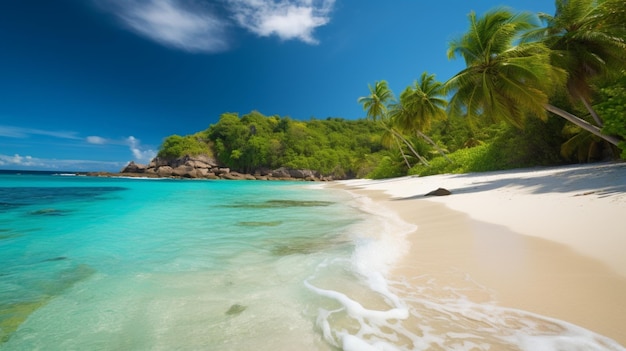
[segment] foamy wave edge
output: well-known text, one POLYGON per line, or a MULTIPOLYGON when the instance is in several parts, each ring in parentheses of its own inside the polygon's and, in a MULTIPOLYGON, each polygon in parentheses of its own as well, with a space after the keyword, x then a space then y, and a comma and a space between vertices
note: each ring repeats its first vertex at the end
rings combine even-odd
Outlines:
MULTIPOLYGON (((393 282, 388 279, 388 273, 408 251, 410 243, 407 239, 408 235, 418 229, 416 225, 403 221, 397 214, 368 198, 346 190, 352 197, 354 206, 367 215, 368 219, 354 226, 356 247, 351 262, 355 273, 359 274, 370 289, 383 297, 390 307, 384 311, 365 308, 360 302, 341 292, 317 287, 311 283, 312 277, 303 283, 308 289, 318 295, 338 302, 343 307, 333 310, 320 309, 317 319, 317 325, 323 337, 329 344, 347 351, 380 351, 429 350, 436 346, 445 350, 492 350, 499 347, 484 337, 485 333, 500 345, 507 345, 523 351, 550 350, 595 351, 626 351, 625 347, 609 338, 568 322, 526 311, 496 305, 492 302, 486 303, 472 302, 463 296, 456 300, 445 299, 430 301, 425 297, 406 295, 407 290, 396 288, 407 282, 393 282), (420 308, 433 311, 454 321, 451 325, 458 327, 459 322, 454 319, 464 318, 483 325, 482 330, 467 330, 459 332, 454 330, 439 331, 428 325, 429 321, 424 320, 420 308), (332 326, 332 316, 337 313, 345 313, 359 324, 359 329, 355 332, 332 326), (410 322, 411 317, 420 324, 406 327, 402 322, 410 322)), ((407 287, 419 291, 419 287, 407 287)))

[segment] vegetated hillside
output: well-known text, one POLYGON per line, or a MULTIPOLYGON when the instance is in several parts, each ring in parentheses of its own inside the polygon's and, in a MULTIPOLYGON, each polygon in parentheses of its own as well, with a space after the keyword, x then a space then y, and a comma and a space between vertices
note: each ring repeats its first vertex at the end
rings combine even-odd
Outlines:
POLYGON ((207 155, 213 157, 223 166, 242 173, 254 173, 258 170, 286 167, 292 169, 309 169, 334 178, 385 178, 414 174, 425 175, 443 173, 463 173, 603 160, 601 156, 592 159, 590 151, 584 151, 584 158, 571 157, 563 152, 563 143, 568 140, 564 132, 564 121, 557 119, 547 121, 531 120, 523 130, 504 123, 469 126, 465 118, 455 117, 435 122, 431 134, 432 139, 446 151, 448 158, 442 157, 436 149, 421 138, 406 135, 406 141, 427 159, 430 164, 426 165, 409 153, 404 154, 398 149, 404 145, 389 139, 389 132, 378 122, 366 119, 348 120, 339 118, 315 119, 300 121, 278 116, 266 116, 254 111, 241 116, 235 113, 224 113, 218 122, 195 134, 183 136, 173 135, 166 138, 160 148, 158 158, 173 159, 189 155, 207 155))
POLYGON ((308 169, 339 178, 364 177, 371 171, 388 152, 381 145, 381 131, 374 122, 366 120, 346 120, 339 118, 328 118, 324 120, 312 119, 305 121, 297 121, 288 117, 266 116, 254 111, 241 116, 235 113, 224 113, 217 122, 205 130, 188 136, 171 135, 165 139, 157 157, 169 159, 190 155, 206 154, 214 157, 224 166, 243 173, 252 173, 261 169, 276 169, 282 167, 293 169, 308 169))

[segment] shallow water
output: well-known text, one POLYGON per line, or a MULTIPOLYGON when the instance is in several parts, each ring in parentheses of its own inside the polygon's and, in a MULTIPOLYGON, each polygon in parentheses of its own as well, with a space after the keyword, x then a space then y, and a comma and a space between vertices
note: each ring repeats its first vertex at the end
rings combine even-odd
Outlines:
POLYGON ((468 278, 463 286, 440 284, 435 277, 416 277, 410 281, 387 281, 386 273, 407 247, 403 236, 415 228, 378 208, 368 200, 337 191, 291 182, 151 180, 0 174, 0 350, 148 350, 195 349, 226 350, 470 350, 516 349, 523 350, 623 350, 617 343, 570 324, 520 311, 500 308, 489 302, 477 303, 467 300, 467 290, 489 292, 468 278))

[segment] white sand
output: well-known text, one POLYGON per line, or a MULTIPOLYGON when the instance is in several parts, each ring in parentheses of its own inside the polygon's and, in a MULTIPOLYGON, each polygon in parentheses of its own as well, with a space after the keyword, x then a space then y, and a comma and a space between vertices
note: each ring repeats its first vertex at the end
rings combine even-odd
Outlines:
POLYGON ((626 163, 577 166, 454 175, 441 175, 425 177, 406 177, 387 180, 356 180, 345 182, 346 185, 372 190, 381 190, 396 199, 418 198, 443 204, 450 208, 467 214, 473 219, 505 226, 517 233, 538 237, 564 244, 581 253, 603 262, 620 275, 626 277, 626 163), (453 196, 431 197, 424 199, 423 195, 440 187, 450 190, 453 196))
POLYGON ((411 250, 398 267, 397 273, 408 278, 425 274, 443 279, 455 279, 443 276, 452 267, 495 292, 496 300, 503 306, 517 308, 575 323, 626 345, 626 162, 455 175, 443 175, 424 177, 407 177, 385 180, 354 180, 339 182, 346 188, 371 198, 381 205, 399 214, 402 219, 417 225, 418 229, 409 239, 411 250), (423 197, 429 192, 440 187, 451 190, 452 196, 423 197))

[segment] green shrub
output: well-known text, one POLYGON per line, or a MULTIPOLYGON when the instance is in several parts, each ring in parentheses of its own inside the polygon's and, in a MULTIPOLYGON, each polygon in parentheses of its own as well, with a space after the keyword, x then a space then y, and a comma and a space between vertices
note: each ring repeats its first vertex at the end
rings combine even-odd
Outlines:
POLYGON ((366 178, 373 179, 383 179, 403 176, 406 175, 406 169, 404 165, 396 160, 389 156, 384 156, 380 161, 376 167, 368 174, 366 178))

